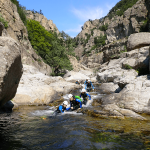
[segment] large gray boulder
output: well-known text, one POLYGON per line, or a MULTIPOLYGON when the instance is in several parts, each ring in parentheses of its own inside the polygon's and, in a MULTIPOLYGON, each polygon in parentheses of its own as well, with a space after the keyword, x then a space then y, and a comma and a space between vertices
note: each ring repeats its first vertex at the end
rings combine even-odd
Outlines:
POLYGON ((150 45, 150 33, 142 32, 141 33, 137 33, 130 35, 128 39, 127 48, 128 50, 132 50, 138 48, 139 48, 150 45))
POLYGON ((4 105, 7 101, 11 100, 15 96, 16 92, 20 79, 22 75, 22 71, 21 54, 21 50, 19 45, 16 41, 11 38, 7 37, 0 37, 0 107, 4 105))
POLYGON ((56 100, 60 99, 62 94, 66 94, 70 92, 72 90, 77 88, 81 88, 79 85, 65 81, 62 77, 54 77, 48 76, 38 71, 38 69, 32 66, 27 65, 23 65, 24 72, 23 73, 19 86, 17 90, 16 96, 13 98, 13 102, 19 105, 47 105, 55 100, 56 100))
POLYGON ((100 92, 104 94, 117 93, 121 91, 121 90, 118 85, 119 84, 115 84, 112 82, 108 83, 102 83, 100 87, 98 88, 102 91, 100 92))

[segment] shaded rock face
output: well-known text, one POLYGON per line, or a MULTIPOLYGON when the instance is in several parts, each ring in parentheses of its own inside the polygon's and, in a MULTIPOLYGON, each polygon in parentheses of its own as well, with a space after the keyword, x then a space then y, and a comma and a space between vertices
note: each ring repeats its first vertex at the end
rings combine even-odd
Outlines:
POLYGON ((33 20, 40 22, 40 23, 46 30, 51 31, 49 30, 54 31, 56 31, 57 34, 59 34, 59 31, 56 26, 53 22, 52 20, 48 20, 45 16, 38 13, 35 13, 35 14, 30 11, 25 12, 27 13, 27 18, 33 20))
POLYGON ((7 101, 11 100, 15 96, 20 79, 22 75, 22 71, 21 54, 21 49, 19 45, 16 41, 11 38, 5 37, 0 37, 0 65, 0 88, 0 107, 6 103, 7 101))
POLYGON ((127 48, 128 50, 132 50, 138 48, 144 47, 145 46, 149 46, 150 44, 150 33, 143 32, 141 33, 137 33, 130 35, 130 37, 128 39, 127 48))
MULTIPOLYGON (((21 48, 21 55, 22 63, 25 64, 31 65, 36 67, 37 69, 45 74, 49 75, 52 72, 51 67, 46 64, 42 61, 41 57, 38 56, 35 51, 32 47, 29 40, 28 39, 28 35, 27 30, 22 21, 20 18, 19 14, 18 14, 16 5, 14 4, 9 0, 0 0, 0 13, 1 13, 3 18, 7 21, 9 25, 7 29, 8 30, 4 29, 2 31, 2 36, 9 37, 13 38, 15 40, 20 44, 21 48)), ((1 36, 1 32, 0 34, 1 36)))

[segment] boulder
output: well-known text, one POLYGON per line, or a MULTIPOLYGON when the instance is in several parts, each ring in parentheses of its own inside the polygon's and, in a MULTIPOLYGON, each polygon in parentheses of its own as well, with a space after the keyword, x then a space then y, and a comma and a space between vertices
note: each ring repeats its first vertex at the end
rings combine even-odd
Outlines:
POLYGON ((83 73, 71 71, 69 72, 66 74, 65 74, 63 78, 66 80, 64 81, 73 82, 75 83, 77 80, 80 80, 80 82, 83 81, 83 83, 86 79, 90 79, 90 77, 86 75, 83 74, 83 73))
POLYGON ((19 105, 39 105, 48 104, 53 101, 57 99, 59 99, 58 93, 51 87, 47 86, 41 86, 35 87, 37 86, 33 86, 31 87, 19 87, 16 95, 14 99, 13 98, 13 102, 17 103, 19 105))
POLYGON ((133 50, 134 49, 139 48, 150 45, 150 33, 143 32, 139 33, 131 34, 128 39, 127 48, 129 50, 133 50))
POLYGON ((45 104, 46 105, 55 100, 60 99, 62 94, 64 94, 68 93, 72 90, 76 88, 81 88, 79 85, 65 81, 62 77, 51 77, 44 74, 38 71, 38 69, 32 66, 24 65, 23 64, 24 70, 24 72, 20 82, 19 86, 17 90, 17 93, 14 99, 13 98, 13 102, 19 105, 41 105, 45 104))
POLYGON ((119 88, 118 84, 114 84, 113 82, 109 83, 102 83, 100 87, 98 88, 100 89, 102 94, 105 94, 116 93, 114 92, 119 93, 121 90, 121 88, 119 88))
POLYGON ((16 41, 11 38, 7 37, 0 37, 0 65, 1 63, 0 68, 0 107, 6 103, 7 101, 11 100, 15 96, 20 79, 22 75, 22 70, 21 55, 21 51, 20 46, 16 41))
MULTIPOLYGON (((149 78, 146 76, 140 76, 131 80, 127 83, 126 84, 120 92, 121 93, 114 93, 106 96, 102 98, 101 98, 99 102, 101 103, 104 108, 106 108, 110 105, 111 106, 115 105, 115 107, 119 107, 119 111, 121 114, 129 112, 133 111, 132 114, 134 112, 139 113, 141 113, 150 114, 150 92, 149 94, 150 88, 150 81, 146 78, 149 78), (129 111, 127 111, 123 110, 120 111, 120 109, 125 109, 129 111)), ((126 113, 125 116, 128 116, 126 113)), ((120 84, 119 82, 118 80, 118 84, 120 84)), ((107 108, 106 110, 108 110, 107 108)))

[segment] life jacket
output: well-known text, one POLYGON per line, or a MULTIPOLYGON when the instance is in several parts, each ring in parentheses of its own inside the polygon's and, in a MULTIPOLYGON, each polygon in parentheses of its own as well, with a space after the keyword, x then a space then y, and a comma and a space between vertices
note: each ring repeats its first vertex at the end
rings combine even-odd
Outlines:
POLYGON ((82 103, 82 98, 81 100, 80 96, 74 96, 76 100, 77 99, 79 99, 82 103))

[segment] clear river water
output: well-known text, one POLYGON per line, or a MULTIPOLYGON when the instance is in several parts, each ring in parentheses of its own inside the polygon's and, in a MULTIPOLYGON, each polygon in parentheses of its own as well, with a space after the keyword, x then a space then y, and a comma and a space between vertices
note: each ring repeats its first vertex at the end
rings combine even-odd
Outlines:
MULTIPOLYGON (((27 106, 25 107, 20 107, 18 111, 14 111, 11 113, 0 114, 0 150, 63 150, 146 150, 150 149, 150 116, 144 116, 148 118, 148 121, 143 121, 131 119, 124 119, 126 120, 107 118, 103 119, 89 116, 81 113, 70 112, 53 116, 53 108, 49 106, 27 106)), ((93 93, 92 99, 97 96, 101 96, 102 95, 93 93)), ((90 102, 86 107, 93 107, 90 102)))

